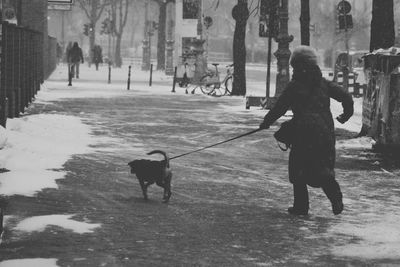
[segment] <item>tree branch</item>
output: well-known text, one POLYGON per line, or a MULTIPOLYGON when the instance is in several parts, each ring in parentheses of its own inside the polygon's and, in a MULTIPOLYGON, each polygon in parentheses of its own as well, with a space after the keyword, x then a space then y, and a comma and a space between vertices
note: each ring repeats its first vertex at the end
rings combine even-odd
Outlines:
POLYGON ((126 0, 125 12, 124 17, 123 23, 123 27, 125 27, 127 21, 128 13, 129 4, 129 0, 126 0))
POLYGON ((106 6, 110 5, 111 3, 109 1, 105 1, 100 7, 99 10, 100 8, 100 10, 96 18, 96 20, 97 22, 100 18, 106 6))
POLYGON ((90 18, 90 12, 89 14, 88 10, 83 2, 85 1, 82 0, 78 0, 78 4, 79 3, 81 8, 85 13, 88 18, 90 18))

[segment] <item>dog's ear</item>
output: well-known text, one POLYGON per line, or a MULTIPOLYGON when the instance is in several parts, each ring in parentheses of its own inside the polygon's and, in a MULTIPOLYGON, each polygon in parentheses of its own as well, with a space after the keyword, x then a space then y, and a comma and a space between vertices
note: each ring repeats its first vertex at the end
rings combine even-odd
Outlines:
POLYGON ((128 163, 128 165, 129 165, 131 169, 131 173, 134 173, 135 171, 135 167, 136 163, 135 165, 136 161, 135 160, 128 163))

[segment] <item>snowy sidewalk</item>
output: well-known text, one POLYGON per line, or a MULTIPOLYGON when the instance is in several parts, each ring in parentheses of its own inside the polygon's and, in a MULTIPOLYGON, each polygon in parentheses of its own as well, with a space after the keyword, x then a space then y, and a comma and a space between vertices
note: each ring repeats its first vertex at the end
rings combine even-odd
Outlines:
MULTIPOLYGON (((172 162, 174 174, 172 199, 169 205, 160 204, 160 190, 150 186, 150 203, 142 202, 138 182, 128 172, 126 162, 131 159, 145 157, 145 153, 154 148, 165 149, 172 156, 229 138, 257 127, 266 111, 258 108, 245 109, 245 99, 241 97, 215 98, 203 95, 185 95, 183 88, 176 88, 176 94, 171 94, 172 78, 155 71, 153 86, 148 87, 148 73, 133 69, 131 90, 126 90, 127 68, 113 69, 111 85, 107 83, 108 71, 105 66, 98 71, 82 66, 80 80, 73 80, 73 86, 67 86, 65 67, 60 66, 39 92, 33 104, 23 117, 9 120, 2 136, 8 138, 0 154, 0 167, 11 171, 0 175, 0 193, 7 202, 4 242, 0 247, 0 266, 169 266, 173 265, 238 266, 335 265, 395 264, 400 261, 400 231, 396 224, 400 218, 399 204, 399 170, 394 168, 388 170, 378 155, 370 153, 371 139, 347 139, 361 129, 361 99, 356 99, 355 115, 348 124, 336 126, 352 132, 338 138, 337 174, 344 191, 346 210, 342 215, 335 217, 331 214, 329 204, 320 190, 310 190, 312 213, 308 218, 294 218, 286 214, 286 209, 291 203, 291 188, 286 175, 287 154, 280 151, 272 138, 276 125, 270 130, 230 144, 218 147, 172 162)), ((249 81, 253 91, 263 91, 262 81, 249 81)), ((340 104, 332 102, 332 111, 337 116, 341 111, 340 104)))

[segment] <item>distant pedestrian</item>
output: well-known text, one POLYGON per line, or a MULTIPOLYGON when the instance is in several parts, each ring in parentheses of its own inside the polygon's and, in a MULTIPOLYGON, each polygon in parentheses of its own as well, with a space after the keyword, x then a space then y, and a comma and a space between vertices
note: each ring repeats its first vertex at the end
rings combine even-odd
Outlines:
POLYGON ((69 52, 71 49, 73 45, 73 44, 72 42, 68 42, 68 44, 65 50, 64 62, 68 63, 68 56, 69 52))
POLYGON ((80 63, 84 63, 84 60, 82 50, 79 46, 77 42, 74 42, 74 43, 71 49, 68 50, 67 56, 68 62, 70 66, 71 70, 71 74, 74 78, 76 73, 76 78, 79 78, 79 69, 80 63))
POLYGON ((93 50, 93 61, 96 67, 96 70, 98 70, 98 67, 100 63, 103 63, 102 49, 100 45, 94 45, 93 50))
POLYGON ((57 64, 59 64, 61 60, 63 55, 63 51, 61 46, 57 41, 56 46, 56 52, 57 64))
POLYGON ((290 108, 293 112, 292 127, 291 133, 293 134, 289 159, 289 180, 293 184, 294 194, 294 205, 287 210, 292 215, 308 215, 309 201, 307 185, 314 187, 321 187, 331 203, 333 214, 341 214, 343 207, 341 188, 335 178, 334 168, 335 164, 335 142, 334 123, 330 109, 330 97, 342 103, 343 113, 337 119, 340 123, 344 123, 353 115, 353 101, 351 95, 338 85, 323 78, 317 62, 316 52, 308 46, 300 46, 294 50, 289 63, 293 68, 293 77, 277 101, 275 105, 268 113, 260 125, 260 129, 266 129, 290 108))

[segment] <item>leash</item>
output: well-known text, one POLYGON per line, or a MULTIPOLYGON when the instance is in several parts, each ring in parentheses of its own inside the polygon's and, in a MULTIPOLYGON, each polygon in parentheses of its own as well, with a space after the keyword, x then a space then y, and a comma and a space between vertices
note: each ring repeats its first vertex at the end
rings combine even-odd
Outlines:
POLYGON ((258 129, 253 130, 247 133, 234 137, 227 140, 210 145, 196 150, 192 151, 176 156, 170 158, 170 160, 185 156, 187 155, 201 151, 215 146, 228 142, 244 137, 250 135, 259 131, 263 129, 258 128, 258 129))

